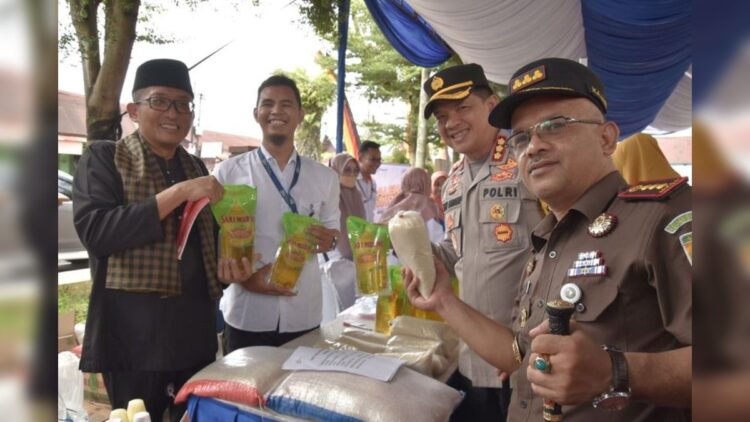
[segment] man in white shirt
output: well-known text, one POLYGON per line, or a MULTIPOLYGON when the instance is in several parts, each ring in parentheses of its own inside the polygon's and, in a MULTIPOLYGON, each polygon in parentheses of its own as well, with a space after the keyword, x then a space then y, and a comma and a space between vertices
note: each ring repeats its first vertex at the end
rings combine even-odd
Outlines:
POLYGON ((377 197, 377 187, 372 175, 375 174, 382 161, 379 143, 371 141, 363 141, 359 147, 358 154, 358 159, 360 166, 360 174, 357 180, 357 186, 361 194, 365 208, 367 220, 373 223, 374 219, 374 213, 377 197))
POLYGON ((284 76, 277 75, 269 78, 260 85, 254 117, 263 130, 263 139, 260 148, 229 159, 215 169, 214 176, 223 184, 245 184, 257 187, 258 199, 256 217, 255 251, 261 254, 259 269, 253 273, 253 264, 243 257, 243 262, 221 259, 219 269, 220 279, 227 281, 238 281, 227 288, 219 305, 226 321, 225 336, 227 353, 239 348, 262 345, 279 346, 316 328, 320 324, 322 313, 321 276, 316 256, 309 258, 304 267, 297 285, 297 294, 267 285, 266 279, 276 252, 283 238, 281 214, 291 211, 320 220, 323 226, 312 226, 307 233, 318 245, 317 254, 334 249, 339 236, 339 184, 337 175, 328 167, 299 155, 294 148, 294 132, 304 117, 299 91, 294 81, 284 76))

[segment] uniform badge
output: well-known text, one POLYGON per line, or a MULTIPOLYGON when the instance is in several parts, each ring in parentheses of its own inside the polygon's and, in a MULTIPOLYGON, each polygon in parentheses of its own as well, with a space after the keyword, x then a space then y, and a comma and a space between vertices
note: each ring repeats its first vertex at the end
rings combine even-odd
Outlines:
POLYGON ((459 178, 457 174, 454 174, 451 178, 449 186, 447 190, 447 194, 452 194, 456 192, 459 182, 459 178))
POLYGON ((596 238, 602 237, 608 234, 616 227, 617 223, 617 218, 615 215, 607 213, 601 213, 588 227, 588 233, 592 236, 596 238))
POLYGON ((608 269, 606 265, 597 265, 599 266, 584 267, 576 268, 572 268, 568 270, 568 277, 574 278, 575 277, 590 276, 601 275, 605 275, 608 273, 608 269))
POLYGON ((454 227, 454 219, 452 215, 447 215, 445 220, 446 224, 447 230, 452 230, 454 227))
POLYGON ((437 76, 436 75, 431 82, 431 88, 435 91, 439 90, 444 84, 444 83, 443 79, 437 76))
POLYGON ((502 161, 505 156, 507 150, 506 145, 506 139, 503 137, 499 137, 496 142, 492 158, 495 161, 502 161))
POLYGON ((497 203, 499 204, 494 204, 491 206, 490 213, 490 218, 496 221, 503 221, 505 216, 505 209, 502 205, 502 204, 497 203))
POLYGON ((451 241, 454 249, 456 251, 458 251, 458 245, 457 232, 455 231, 451 231, 450 234, 451 241))
POLYGON ((600 251, 591 251, 589 252, 583 252, 579 253, 571 268, 567 272, 568 277, 574 278, 575 277, 599 275, 606 275, 608 271, 605 261, 600 251))
POLYGON ((685 253, 691 265, 692 265, 692 259, 693 245, 692 232, 683 234, 679 238, 680 242, 685 253))
POLYGON ((497 240, 503 243, 506 243, 512 240, 513 235, 513 231, 511 226, 507 223, 503 223, 497 225, 494 230, 494 233, 497 240))
POLYGON ((674 234, 678 231, 680 227, 692 221, 692 211, 688 211, 677 216, 665 227, 665 231, 670 234, 674 234))
POLYGON ((525 308, 523 308, 520 313, 519 320, 520 328, 524 328, 526 325, 528 317, 528 310, 525 308))
POLYGON ((536 262, 536 259, 532 257, 528 262, 526 266, 526 276, 530 275, 534 271, 536 262))
POLYGON ((509 158, 507 162, 507 163, 500 165, 496 166, 499 170, 504 171, 510 171, 517 168, 517 163, 513 158, 509 158))
POLYGON ((574 283, 567 283, 561 287, 560 295, 561 299, 567 302, 572 304, 576 304, 580 300, 582 296, 582 292, 579 286, 574 283))
POLYGON ((515 175, 512 171, 502 171, 502 172, 494 174, 491 176, 491 180, 494 181, 502 181, 514 179, 515 175))

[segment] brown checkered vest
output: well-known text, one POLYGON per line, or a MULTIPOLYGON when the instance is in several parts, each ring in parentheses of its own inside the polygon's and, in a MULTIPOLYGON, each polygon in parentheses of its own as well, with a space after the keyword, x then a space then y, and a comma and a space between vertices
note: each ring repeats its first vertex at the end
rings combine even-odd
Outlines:
MULTIPOLYGON (((178 224, 175 218, 165 218, 162 222, 165 237, 157 242, 113 254, 109 257, 106 281, 106 288, 138 292, 157 293, 169 296, 181 295, 181 284, 179 266, 177 258, 177 242, 178 224)), ((115 165, 122 179, 125 197, 125 205, 144 201, 168 188, 161 170, 151 150, 140 137, 138 131, 116 142, 115 165)), ((218 279, 214 232, 211 212, 208 206, 199 213, 194 226, 199 231, 203 261, 208 283, 210 298, 220 298, 222 291, 218 279)), ((191 179, 205 175, 202 169, 180 145, 176 152, 187 178, 191 179)))

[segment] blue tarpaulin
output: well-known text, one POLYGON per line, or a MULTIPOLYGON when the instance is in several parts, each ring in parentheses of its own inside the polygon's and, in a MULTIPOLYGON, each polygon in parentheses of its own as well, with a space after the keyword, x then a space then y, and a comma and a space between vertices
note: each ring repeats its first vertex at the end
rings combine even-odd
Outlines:
MULTIPOLYGON (((524 3, 478 0, 462 6, 452 0, 413 0, 420 12, 420 18, 406 2, 391 0, 365 0, 375 20, 392 45, 412 63, 423 66, 434 66, 447 58, 449 49, 441 57, 438 46, 445 40, 460 57, 464 51, 472 60, 483 65, 487 73, 503 79, 495 82, 505 83, 510 77, 508 71, 497 71, 500 62, 505 70, 509 62, 521 65, 546 56, 565 57, 558 46, 552 50, 543 48, 551 40, 561 40, 570 35, 570 25, 552 25, 548 28, 521 24, 519 15, 532 10, 536 18, 542 16, 551 22, 558 18, 570 20, 571 24, 582 25, 585 39, 585 53, 589 65, 602 79, 609 102, 608 117, 619 124, 623 137, 640 131, 652 123, 692 63, 692 2, 688 0, 582 0, 577 6, 583 19, 576 21, 571 16, 554 13, 547 0, 534 0, 524 3), (492 51, 501 51, 509 47, 517 52, 511 57, 500 57, 492 51), (516 49, 518 38, 532 43, 525 49, 516 49), (502 42, 512 34, 517 43, 502 42), (567 34, 549 34, 552 27, 567 34), (434 29, 426 21, 435 22, 434 29)), ((576 60, 580 58, 572 47, 568 58, 576 60)), ((576 37, 568 37, 574 43, 576 37)))

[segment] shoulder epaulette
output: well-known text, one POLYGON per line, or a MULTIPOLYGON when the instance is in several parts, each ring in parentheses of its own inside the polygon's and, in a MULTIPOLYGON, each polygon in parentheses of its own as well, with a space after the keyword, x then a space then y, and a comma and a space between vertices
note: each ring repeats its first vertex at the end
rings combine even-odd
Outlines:
POLYGON ((619 193, 618 197, 627 200, 661 200, 667 198, 681 187, 687 184, 688 177, 679 177, 681 178, 652 181, 643 181, 629 187, 625 190, 619 193))
POLYGON ((500 134, 497 139, 493 148, 491 160, 497 162, 504 161, 507 151, 506 138, 500 134))
POLYGON ((451 175, 457 171, 462 170, 464 165, 464 157, 461 157, 461 159, 452 165, 452 166, 450 170, 449 175, 451 175))

